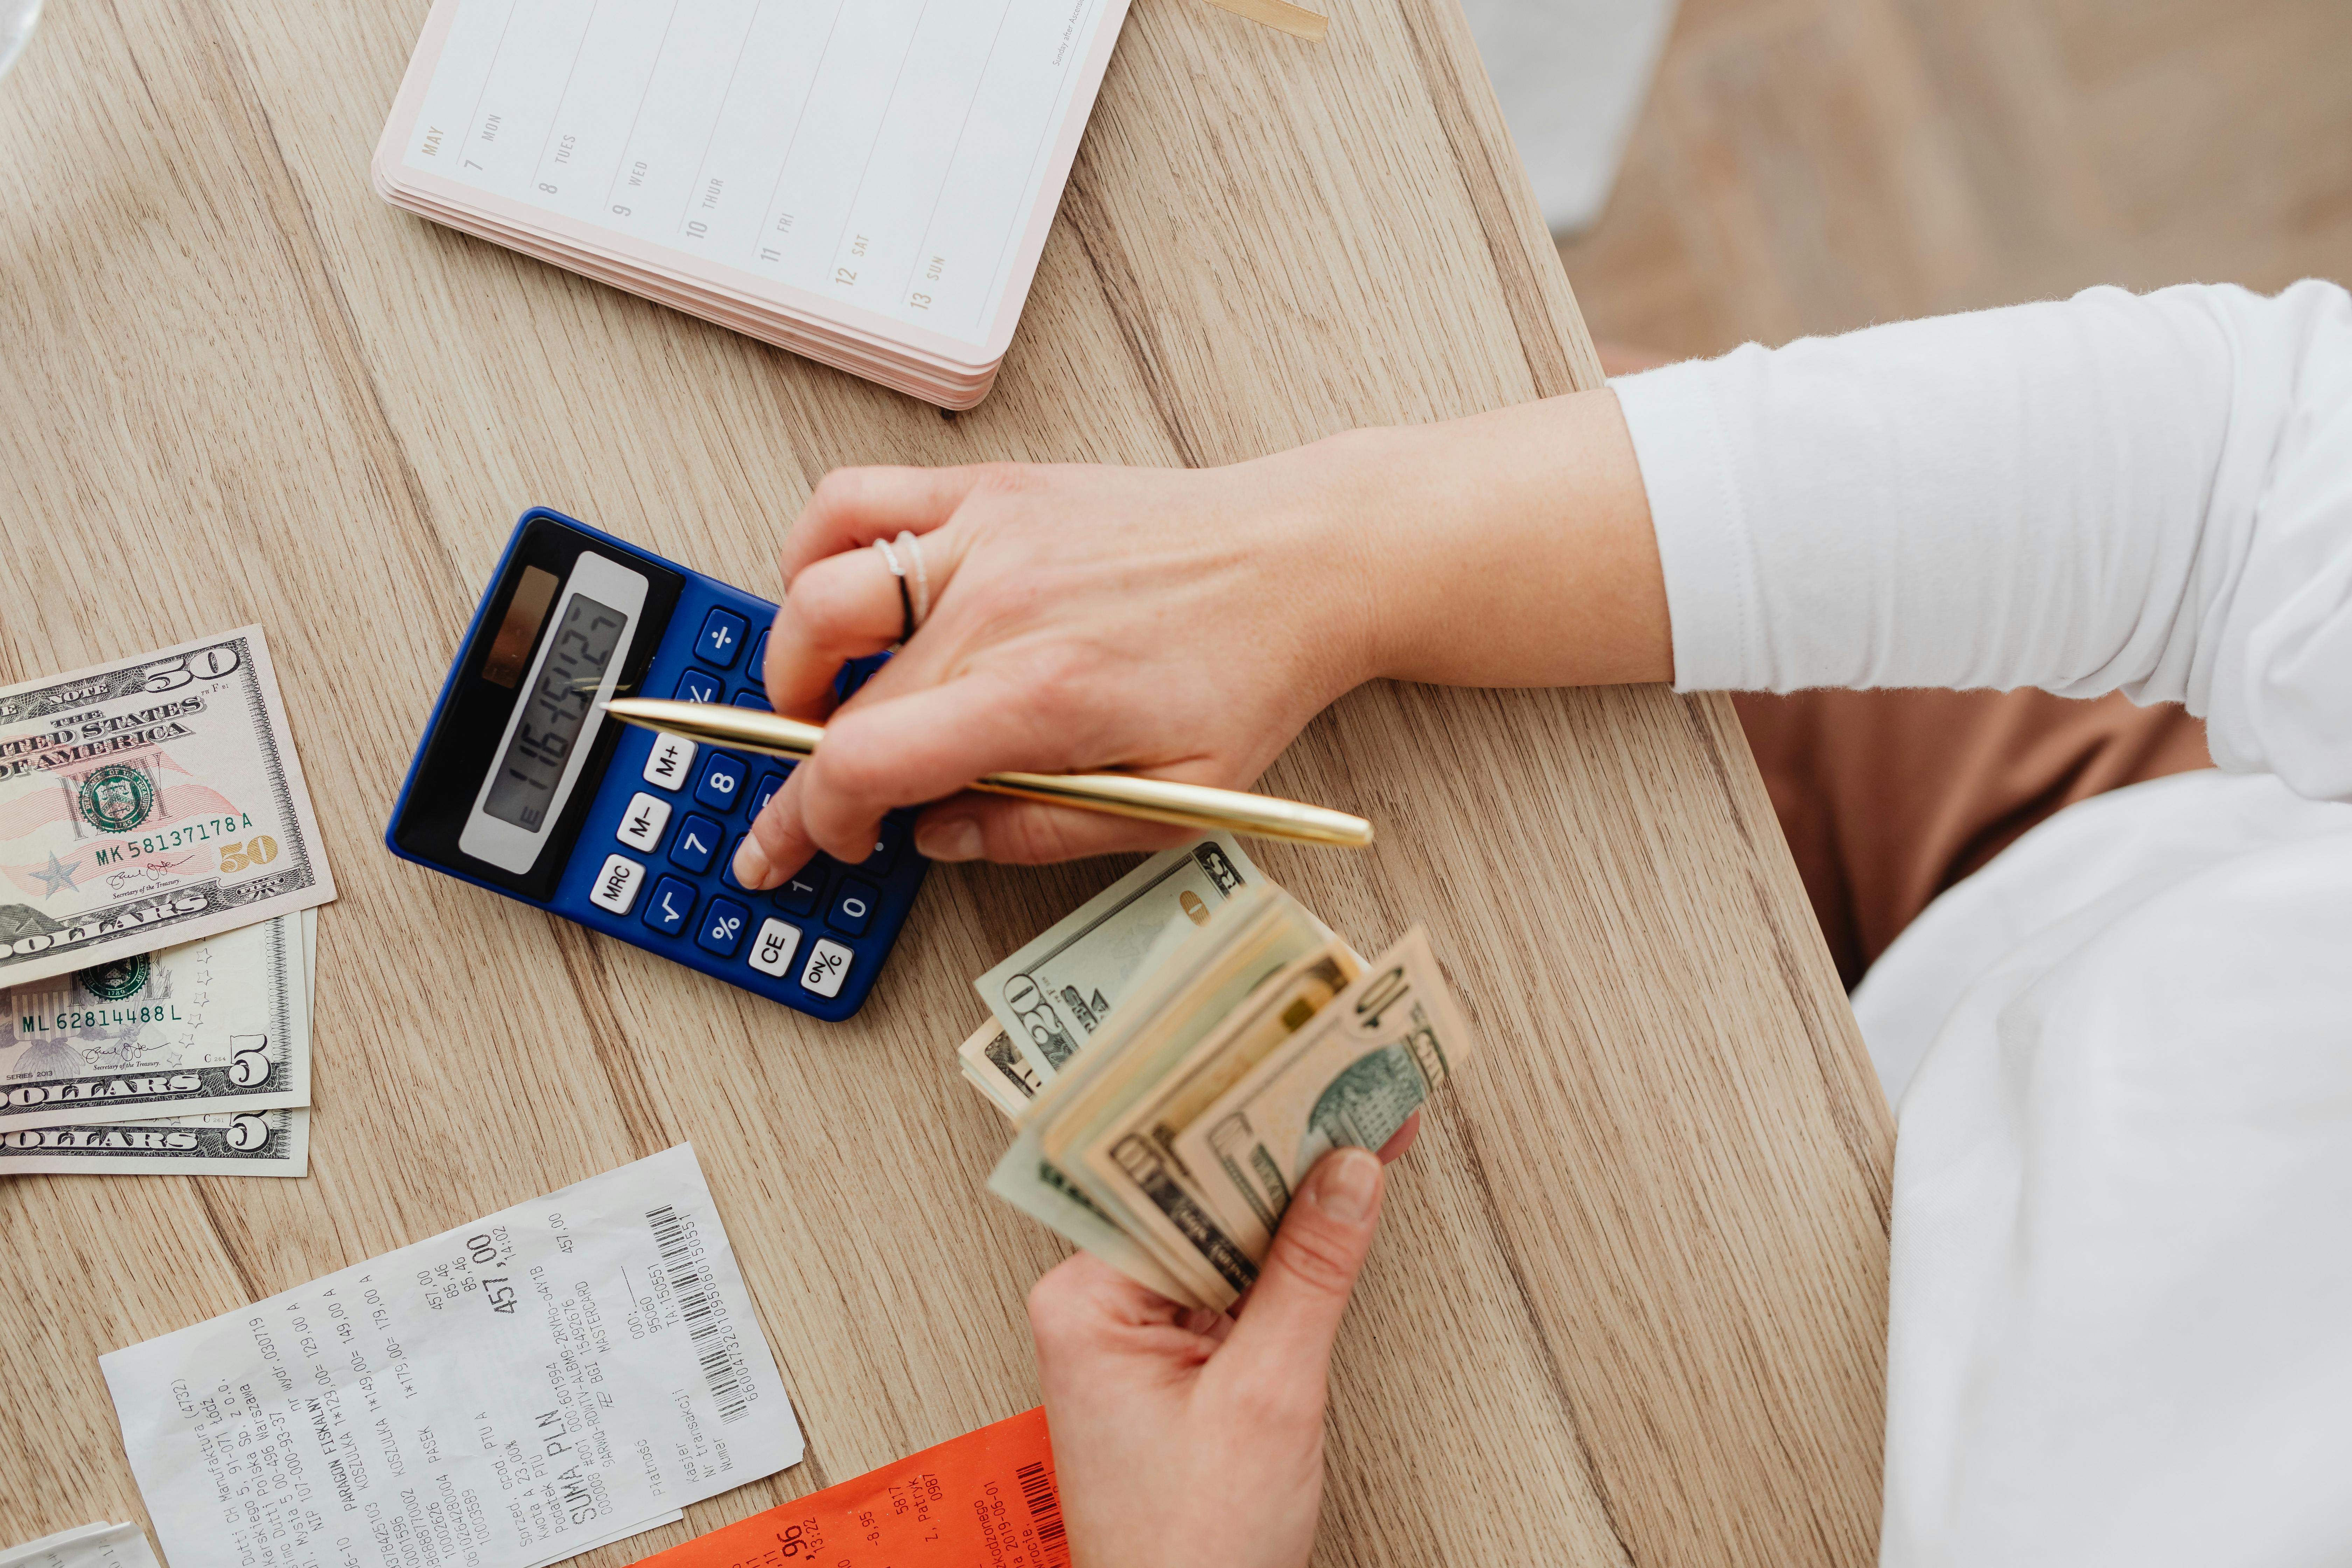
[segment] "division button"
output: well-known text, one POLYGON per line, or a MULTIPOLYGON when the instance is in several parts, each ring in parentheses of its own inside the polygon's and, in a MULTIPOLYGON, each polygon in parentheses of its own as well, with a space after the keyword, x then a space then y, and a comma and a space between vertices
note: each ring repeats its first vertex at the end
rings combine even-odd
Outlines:
POLYGON ((656 734, 642 774, 645 783, 675 794, 688 779, 697 750, 696 742, 676 735, 656 734))
POLYGON ((723 752, 714 752, 706 762, 694 791, 695 798, 703 805, 722 814, 730 812, 740 801, 749 768, 741 760, 723 752))
POLYGON ((626 914, 632 906, 645 878, 644 864, 619 854, 610 854, 600 870, 590 893, 590 902, 614 914, 626 914))
POLYGON ((696 942, 702 949, 722 958, 731 958, 743 944, 750 912, 744 906, 724 897, 714 897, 698 926, 696 942))
POLYGON ((674 694, 678 700, 704 703, 716 703, 719 699, 721 686, 718 679, 702 670, 689 668, 681 675, 674 694))
POLYGON ((871 921, 878 897, 875 889, 854 879, 845 879, 835 898, 826 918, 826 923, 834 929, 853 936, 865 934, 871 921))
POLYGON ((648 854, 656 848, 671 815, 671 803, 641 790, 633 796, 616 833, 618 841, 648 854))
POLYGON ((713 607, 706 617, 698 639, 695 657, 721 668, 731 668, 741 654, 748 626, 744 617, 724 608, 713 607))
POLYGON ((682 931, 692 916, 697 900, 696 890, 691 884, 677 877, 665 875, 656 885, 641 917, 646 926, 666 935, 675 936, 682 931))
POLYGON ((751 967, 768 975, 781 977, 789 971, 802 936, 800 929, 785 921, 771 917, 763 921, 747 960, 751 967))
POLYGON ((829 998, 838 995, 852 965, 854 954, 848 947, 829 938, 821 938, 814 945, 799 979, 802 986, 814 994, 829 998))
POLYGON ((689 814, 683 820, 669 852, 669 860, 692 875, 706 874, 725 839, 725 832, 717 823, 698 815, 689 814))

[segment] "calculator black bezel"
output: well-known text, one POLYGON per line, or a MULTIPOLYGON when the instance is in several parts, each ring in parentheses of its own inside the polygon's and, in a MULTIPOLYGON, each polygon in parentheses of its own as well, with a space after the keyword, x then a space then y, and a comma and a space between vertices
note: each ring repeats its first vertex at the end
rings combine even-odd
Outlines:
MULTIPOLYGON (((542 846, 530 871, 518 875, 464 853, 459 839, 527 680, 505 689, 482 679, 481 671, 526 568, 537 566, 566 584, 581 555, 593 553, 646 577, 648 592, 615 688, 616 695, 635 692, 650 666, 687 583, 683 574, 633 552, 614 550, 551 517, 540 516, 524 525, 478 617, 422 752, 392 837, 400 850, 540 903, 551 902, 625 725, 604 723, 554 830, 542 846)), ((523 663, 528 670, 552 626, 552 605, 523 663)))

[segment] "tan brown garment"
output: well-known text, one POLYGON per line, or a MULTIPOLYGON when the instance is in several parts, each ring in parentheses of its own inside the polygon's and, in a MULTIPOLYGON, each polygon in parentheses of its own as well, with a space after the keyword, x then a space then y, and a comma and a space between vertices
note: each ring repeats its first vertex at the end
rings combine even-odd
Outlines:
POLYGON ((1849 989, 1927 903, 2063 806, 2126 785, 2210 765, 2203 724, 2177 705, 2137 708, 2119 694, 2084 702, 2037 691, 1818 690, 1785 696, 1736 694, 1736 707, 1841 976, 1849 989))

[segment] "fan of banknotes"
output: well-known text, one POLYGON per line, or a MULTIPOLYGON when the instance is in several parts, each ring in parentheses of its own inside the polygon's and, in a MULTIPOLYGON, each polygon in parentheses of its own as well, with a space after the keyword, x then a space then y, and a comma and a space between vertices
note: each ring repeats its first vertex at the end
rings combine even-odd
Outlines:
POLYGON ((1223 1310, 1254 1281, 1293 1191, 1324 1152, 1347 1145, 1378 1149, 1394 1136, 1465 1057, 1467 1027, 1418 926, 1370 962, 1257 870, 1230 837, 1221 835, 1152 858, 974 983, 994 1016, 958 1049, 962 1075, 1017 1123, 1017 1138, 991 1177, 991 1190, 1149 1288, 1186 1305, 1223 1310))
POLYGON ((310 1033, 318 906, 334 892, 260 627, 254 626, 110 664, 0 689, 0 1176, 40 1173, 303 1175, 307 1169, 310 1033))

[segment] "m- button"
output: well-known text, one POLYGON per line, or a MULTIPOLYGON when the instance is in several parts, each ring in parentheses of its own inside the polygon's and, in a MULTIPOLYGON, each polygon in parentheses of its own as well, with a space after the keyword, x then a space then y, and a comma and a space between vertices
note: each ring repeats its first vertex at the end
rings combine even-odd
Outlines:
POLYGON ((674 794, 686 784, 698 749, 695 742, 676 735, 664 733, 656 735, 642 773, 644 782, 674 794))
POLYGON ((649 793, 640 791, 634 795, 616 832, 616 837, 621 842, 649 855, 656 847, 672 811, 671 804, 649 793))

